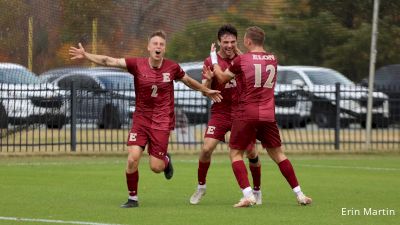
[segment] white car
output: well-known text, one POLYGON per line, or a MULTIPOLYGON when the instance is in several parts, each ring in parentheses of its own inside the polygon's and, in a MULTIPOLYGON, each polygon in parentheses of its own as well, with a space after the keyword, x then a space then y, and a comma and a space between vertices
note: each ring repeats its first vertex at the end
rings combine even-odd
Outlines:
MULTIPOLYGON (((309 93, 310 100, 312 103, 310 119, 316 123, 320 127, 335 127, 336 121, 336 83, 340 83, 340 120, 341 126, 346 127, 349 123, 356 122, 364 126, 366 119, 368 90, 364 87, 358 86, 342 74, 334 70, 328 68, 308 66, 279 66, 278 71, 277 84, 296 85, 302 88, 305 92, 309 93)), ((374 127, 388 127, 389 110, 388 96, 380 92, 373 92, 374 102, 372 111, 374 127)))
POLYGON ((37 78, 35 74, 31 72, 21 65, 10 63, 0 63, 0 128, 7 128, 9 123, 16 125, 20 124, 41 123, 45 124, 50 128, 60 128, 66 123, 67 113, 65 110, 65 106, 62 91, 57 88, 53 85, 47 83, 43 83, 37 78))
MULTIPOLYGON (((295 85, 284 85, 276 84, 275 91, 275 96, 276 106, 275 108, 276 118, 279 125, 284 128, 299 127, 304 127, 310 116, 311 107, 311 103, 303 89, 295 85)), ((190 122, 193 123, 199 122, 204 123, 208 122, 209 111, 212 103, 208 98, 203 96, 200 92, 192 90, 181 82, 175 82, 175 104, 185 112, 188 117, 190 122)), ((203 61, 193 62, 181 63, 180 65, 185 72, 197 81, 201 82, 202 78, 203 61)))

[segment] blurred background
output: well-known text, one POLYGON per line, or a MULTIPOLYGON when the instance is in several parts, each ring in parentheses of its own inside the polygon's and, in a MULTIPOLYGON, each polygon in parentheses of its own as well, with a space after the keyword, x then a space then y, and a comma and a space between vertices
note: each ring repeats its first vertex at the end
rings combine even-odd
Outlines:
MULTIPOLYGON (((282 129, 284 142, 288 149, 364 149, 365 136, 367 92, 371 44, 373 0, 223 0, 219 1, 203 0, 171 1, 151 0, 0 0, 0 58, 1 92, 0 119, 2 152, 51 151, 55 148, 65 151, 80 149, 94 149, 88 145, 109 146, 105 149, 123 149, 134 108, 133 79, 124 71, 97 67, 86 61, 70 61, 68 54, 69 47, 81 42, 88 52, 116 57, 147 56, 147 37, 153 31, 160 29, 167 31, 167 57, 181 63, 182 67, 197 80, 201 80, 201 63, 209 54, 210 43, 217 41, 217 30, 222 24, 230 23, 239 29, 239 46, 243 51, 242 38, 246 27, 256 25, 262 27, 266 32, 265 49, 277 55, 280 67, 276 93, 278 123, 282 129)), ((399 150, 400 142, 399 126, 400 116, 399 100, 400 42, 400 1, 395 0, 380 1, 379 9, 375 90, 372 122, 373 130, 372 143, 381 148, 399 150)), ((184 148, 200 149, 203 131, 208 118, 210 102, 197 93, 193 93, 178 83, 175 87, 178 123, 176 131, 171 139, 172 148, 180 149, 179 144, 185 144, 184 148)))

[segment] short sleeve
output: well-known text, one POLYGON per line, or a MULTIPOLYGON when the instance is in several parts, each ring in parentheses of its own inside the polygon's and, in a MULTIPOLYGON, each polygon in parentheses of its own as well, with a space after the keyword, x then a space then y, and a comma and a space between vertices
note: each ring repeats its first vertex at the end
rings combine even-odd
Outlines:
POLYGON ((174 80, 179 80, 186 74, 183 70, 179 65, 180 64, 176 64, 174 71, 174 80))
POLYGON ((132 74, 133 75, 137 74, 137 60, 138 62, 137 58, 125 58, 126 65, 128 72, 132 74))
POLYGON ((229 71, 235 75, 242 73, 241 62, 241 57, 239 56, 235 58, 232 62, 228 69, 229 69, 229 71))

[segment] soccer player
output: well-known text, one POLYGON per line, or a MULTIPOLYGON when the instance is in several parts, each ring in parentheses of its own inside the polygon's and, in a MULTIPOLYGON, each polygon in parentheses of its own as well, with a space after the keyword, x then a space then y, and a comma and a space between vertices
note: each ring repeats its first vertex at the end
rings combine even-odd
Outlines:
POLYGON ((162 31, 156 31, 149 36, 147 49, 149 53, 149 57, 137 58, 113 58, 108 56, 92 54, 85 51, 85 50, 79 42, 79 48, 71 47, 68 53, 73 57, 70 59, 87 59, 97 64, 105 66, 125 68, 134 76, 134 82, 136 98, 136 104, 135 111, 133 115, 133 124, 128 136, 127 144, 128 148, 128 154, 126 170, 126 180, 129 193, 128 200, 125 204, 121 205, 122 208, 138 207, 138 195, 137 195, 139 176, 138 166, 146 145, 148 145, 149 160, 151 170, 156 173, 164 172, 166 179, 171 179, 173 175, 173 168, 171 158, 167 151, 168 143, 170 132, 174 127, 175 123, 174 108, 174 92, 173 80, 181 81, 190 88, 200 91, 214 101, 221 101, 222 97, 219 91, 208 89, 187 75, 178 64, 170 60, 164 58, 166 46, 166 34, 162 31))
MULTIPOLYGON (((203 78, 202 83, 207 87, 216 90, 220 90, 223 97, 222 101, 218 103, 214 103, 211 108, 211 117, 204 135, 204 143, 199 156, 198 169, 198 184, 195 193, 191 196, 190 201, 191 204, 198 204, 202 198, 206 193, 206 177, 211 161, 211 156, 217 145, 220 141, 225 142, 225 134, 231 130, 232 122, 232 110, 237 102, 236 93, 236 83, 235 79, 230 80, 227 84, 220 84, 213 75, 212 73, 203 73, 203 78)), ((220 27, 217 34, 218 42, 220 48, 217 53, 218 61, 218 65, 224 70, 229 67, 234 58, 238 57, 237 38, 237 29, 233 26, 228 24, 220 27)), ((255 150, 248 153, 250 171, 253 177, 254 193, 257 204, 262 204, 262 197, 260 189, 261 181, 261 167, 256 150, 255 150)), ((212 67, 211 58, 209 57, 204 60, 204 67, 212 67)))
POLYGON ((291 163, 283 152, 281 145, 281 141, 275 117, 275 113, 274 90, 277 72, 277 60, 274 55, 265 51, 264 47, 265 33, 260 27, 248 27, 244 36, 244 45, 248 52, 235 58, 230 66, 226 70, 222 71, 218 63, 214 44, 212 45, 211 58, 214 69, 214 73, 221 83, 225 83, 235 78, 237 83, 237 91, 239 100, 233 121, 232 129, 229 146, 230 146, 230 155, 233 171, 240 187, 242 189, 243 197, 234 207, 246 207, 255 204, 255 198, 250 186, 245 165, 243 161, 243 157, 244 151, 248 151, 254 138, 258 139, 266 149, 269 155, 277 164, 281 172, 293 190, 297 198, 297 202, 302 205, 306 205, 311 204, 312 199, 304 195, 297 180, 294 170, 291 163))

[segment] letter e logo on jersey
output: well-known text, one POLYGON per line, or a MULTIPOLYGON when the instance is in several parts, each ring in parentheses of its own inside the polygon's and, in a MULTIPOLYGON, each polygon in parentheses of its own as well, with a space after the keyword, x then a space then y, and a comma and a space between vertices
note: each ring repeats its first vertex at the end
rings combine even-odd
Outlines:
POLYGON ((208 126, 207 133, 208 134, 214 134, 214 132, 216 128, 215 126, 208 126))
POLYGON ((171 81, 170 77, 170 73, 164 73, 162 74, 163 76, 163 82, 170 82, 171 81))
POLYGON ((137 141, 136 136, 137 138, 137 133, 130 133, 129 136, 129 141, 133 142, 131 141, 137 141))

